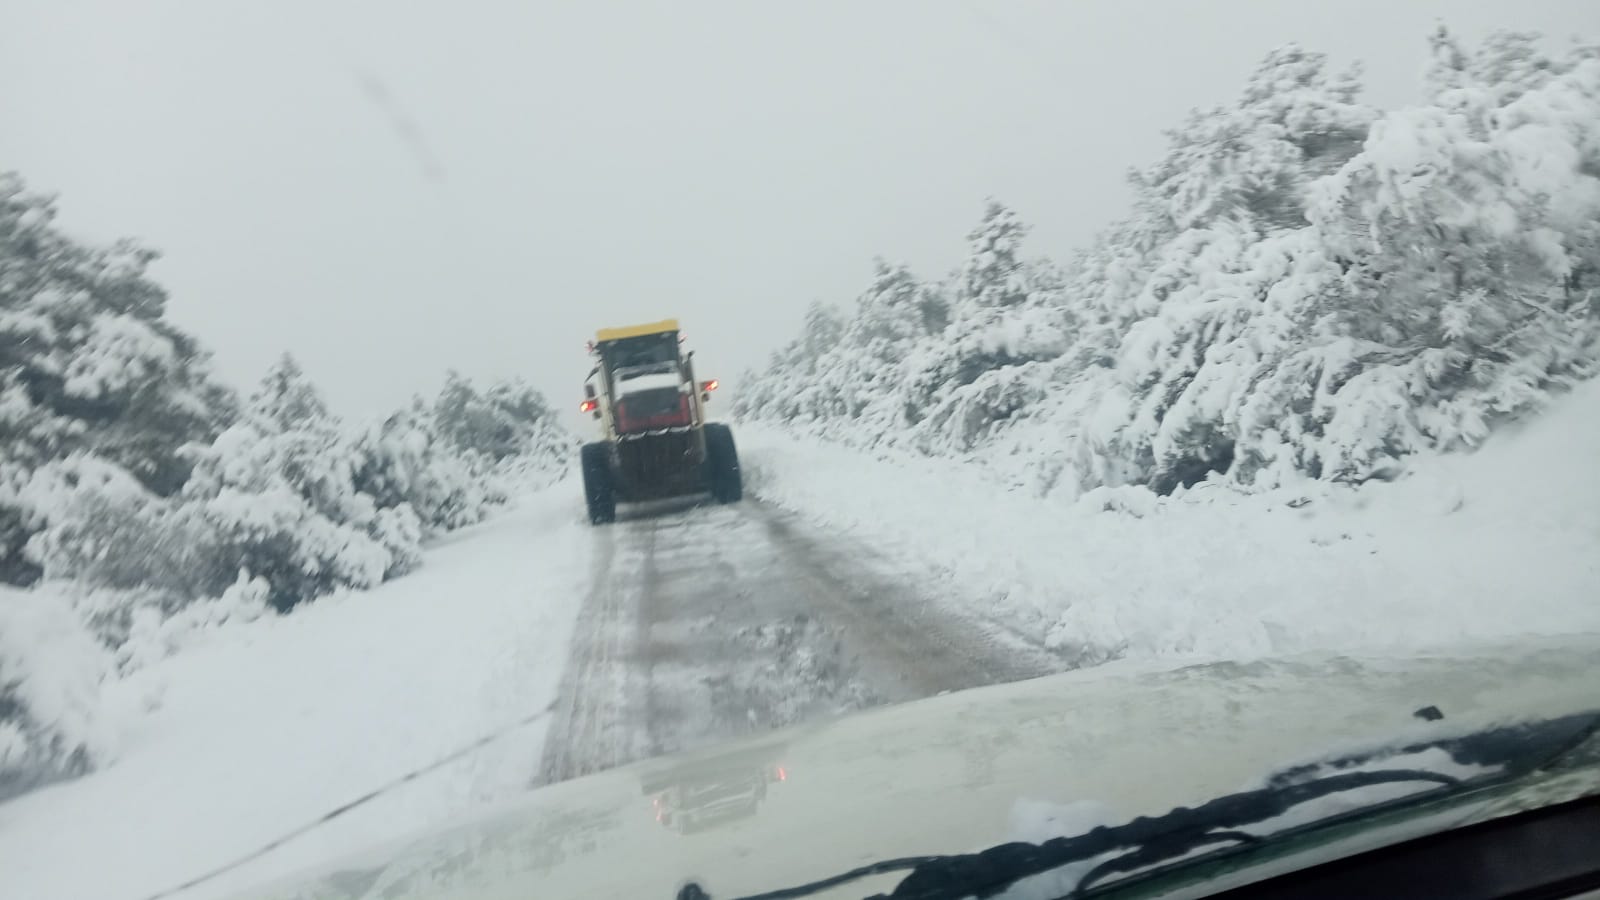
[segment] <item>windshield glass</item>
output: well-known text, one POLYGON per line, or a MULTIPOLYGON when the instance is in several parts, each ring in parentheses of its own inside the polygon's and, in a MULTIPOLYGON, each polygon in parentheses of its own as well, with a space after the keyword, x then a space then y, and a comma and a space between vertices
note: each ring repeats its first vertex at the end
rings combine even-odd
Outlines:
MULTIPOLYGON (((657 896, 693 882, 717 900, 809 884, 879 861, 957 859, 1007 843, 1035 846, 1234 797, 1362 753, 1435 776, 1318 797, 1293 817, 1389 802, 1504 773, 1419 744, 1600 710, 1600 22, 1592 0, 1165 4, 952 0, 270 3, 11 0, 0 36, 0 898, 222 900, 335 868, 353 896, 657 896)), ((1249 835, 1184 847, 1160 865, 1271 842, 1259 822, 1204 829, 1249 835)), ((915 864, 839 887, 841 897, 893 890, 915 864)), ((1494 789, 1557 795, 1540 768, 1494 789)))
POLYGON ((617 370, 618 392, 624 395, 645 391, 667 389, 675 391, 684 386, 674 364, 662 365, 617 370))

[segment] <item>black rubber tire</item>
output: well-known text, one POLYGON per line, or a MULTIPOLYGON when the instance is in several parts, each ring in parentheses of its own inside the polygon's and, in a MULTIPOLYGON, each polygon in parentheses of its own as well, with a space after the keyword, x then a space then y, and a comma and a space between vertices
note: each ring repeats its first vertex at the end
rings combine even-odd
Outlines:
POLYGON ((580 459, 588 515, 591 524, 598 525, 615 522, 616 502, 614 479, 610 463, 610 445, 606 442, 585 444, 581 449, 580 459))
POLYGON ((720 423, 709 423, 704 426, 708 486, 714 500, 724 504, 737 502, 742 499, 742 478, 736 448, 731 430, 727 425, 720 423))

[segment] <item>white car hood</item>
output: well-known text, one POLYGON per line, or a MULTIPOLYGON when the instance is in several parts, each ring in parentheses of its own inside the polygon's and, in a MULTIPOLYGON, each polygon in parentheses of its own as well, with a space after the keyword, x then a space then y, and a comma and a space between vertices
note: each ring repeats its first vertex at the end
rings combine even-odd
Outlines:
MULTIPOLYGON (((1600 707, 1600 635, 1400 659, 1332 657, 1196 665, 1166 670, 1123 664, 947 695, 743 741, 709 752, 658 759, 536 790, 466 821, 250 896, 278 898, 472 898, 672 898, 686 880, 694 879, 719 900, 803 883, 892 857, 969 852, 1009 840, 1049 838, 1047 810, 1074 803, 1098 803, 1113 821, 1155 813, 1250 787, 1278 768, 1343 751, 1600 707), (1412 714, 1426 705, 1439 707, 1445 719, 1428 724, 1412 714)), ((890 889, 902 874, 863 880, 817 897, 858 897, 890 889)), ((1083 825, 1062 819, 1059 831, 1076 832, 1083 825)))

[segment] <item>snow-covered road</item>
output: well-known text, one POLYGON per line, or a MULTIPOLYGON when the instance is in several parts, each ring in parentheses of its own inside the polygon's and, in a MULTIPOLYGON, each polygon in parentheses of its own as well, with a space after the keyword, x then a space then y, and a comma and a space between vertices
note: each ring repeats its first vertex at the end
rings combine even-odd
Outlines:
POLYGON ((829 537, 754 499, 731 507, 656 504, 595 533, 592 587, 578 621, 556 712, 538 774, 539 782, 558 781, 633 761, 880 703, 903 701, 968 687, 1035 676, 1069 667, 1071 660, 1010 635, 991 622, 973 619, 929 603, 918 588, 927 573, 906 572, 860 545, 829 537))

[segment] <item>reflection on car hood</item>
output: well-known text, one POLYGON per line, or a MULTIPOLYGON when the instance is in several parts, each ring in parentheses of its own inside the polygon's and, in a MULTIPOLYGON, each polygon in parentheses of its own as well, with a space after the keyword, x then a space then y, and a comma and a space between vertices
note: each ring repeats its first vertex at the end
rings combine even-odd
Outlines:
MULTIPOLYGON (((1116 820, 1157 813, 1257 784, 1274 769, 1333 753, 1600 707, 1600 637, 1532 642, 1406 659, 1329 657, 1198 665, 1162 670, 1122 664, 938 697, 772 734, 708 752, 659 759, 543 788, 453 827, 251 896, 279 898, 401 898, 670 897, 691 877, 717 897, 731 897, 797 884, 888 857, 968 852, 1017 837, 1017 811, 1090 800, 1116 820), (1426 705, 1439 707, 1445 720, 1425 723, 1412 714, 1426 705)), ((819 896, 862 896, 894 885, 890 875, 819 896)))

